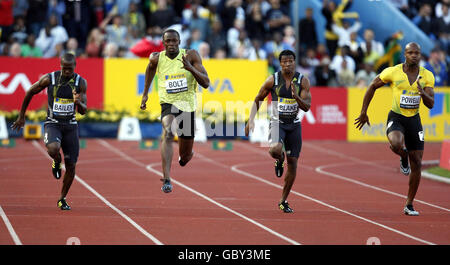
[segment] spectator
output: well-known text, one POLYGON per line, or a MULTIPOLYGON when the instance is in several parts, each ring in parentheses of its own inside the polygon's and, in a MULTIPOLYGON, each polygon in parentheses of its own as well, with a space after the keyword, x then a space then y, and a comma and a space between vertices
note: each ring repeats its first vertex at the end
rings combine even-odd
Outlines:
POLYGON ((355 79, 355 86, 363 88, 367 88, 372 81, 376 76, 376 74, 373 69, 373 64, 369 63, 364 63, 363 66, 363 68, 357 72, 355 79))
POLYGON ((91 25, 90 27, 92 28, 99 27, 101 23, 104 19, 107 13, 104 5, 103 0, 93 0, 91 3, 91 20, 90 18, 91 25))
POLYGON ((21 57, 21 47, 20 43, 16 42, 14 42, 11 46, 9 52, 9 56, 12 57, 16 58, 21 57))
POLYGON ((106 44, 104 49, 103 52, 103 57, 106 58, 114 58, 118 57, 119 48, 118 45, 113 42, 110 42, 106 44))
POLYGON ((13 11, 13 5, 14 1, 10 0, 3 0, 1 1, 0 2, 0 33, 1 38, 0 41, 2 41, 6 40, 8 35, 10 34, 11 28, 14 22, 13 11))
POLYGON ((194 29, 191 33, 191 37, 189 41, 189 49, 193 49, 197 51, 199 51, 199 46, 202 42, 201 37, 201 33, 199 29, 194 29))
POLYGON ((63 16, 63 24, 67 31, 69 36, 77 39, 80 48, 84 49, 86 45, 86 42, 89 31, 91 14, 90 9, 90 1, 66 1, 66 11, 63 16))
POLYGON ((155 26, 147 29, 147 36, 139 41, 134 45, 132 46, 130 50, 134 55, 145 58, 149 58, 150 54, 154 52, 159 52, 163 50, 164 50, 164 48, 162 40, 162 29, 157 26, 155 26))
POLYGON ((321 43, 319 43, 316 48, 316 58, 320 61, 318 62, 322 61, 322 58, 325 58, 323 57, 328 56, 327 49, 325 45, 321 43))
POLYGON ((448 79, 446 66, 445 61, 441 61, 440 55, 441 51, 441 50, 437 48, 435 48, 431 51, 428 62, 426 63, 424 67, 433 73, 433 74, 435 78, 435 85, 436 87, 443 86, 447 86, 448 84, 448 79))
POLYGON ((209 33, 210 29, 209 21, 208 19, 210 15, 209 10, 200 5, 198 0, 191 4, 189 8, 183 10, 183 21, 189 24, 189 28, 191 32, 195 29, 198 29, 201 33, 201 41, 205 41, 209 33))
POLYGON ((374 38, 374 34, 373 30, 367 28, 364 32, 364 42, 361 42, 360 45, 361 48, 363 53, 363 62, 368 63, 375 63, 380 57, 384 55, 384 47, 382 43, 375 40, 374 38))
MULTIPOLYGON (((265 43, 263 47, 267 54, 273 54, 275 58, 278 58, 279 54, 284 50, 290 50, 294 51, 294 48, 287 43, 283 41, 283 37, 281 32, 275 32, 273 36, 273 40, 270 40, 265 43)), ((279 66, 279 61, 278 63, 274 63, 278 66, 279 66)))
POLYGON ((134 29, 132 30, 136 30, 137 36, 140 38, 144 36, 145 36, 146 26, 145 18, 144 17, 142 13, 138 10, 138 6, 135 2, 131 2, 129 7, 129 11, 128 12, 124 14, 123 21, 124 19, 124 24, 128 29, 129 30, 134 29))
POLYGON ((12 26, 12 30, 11 34, 14 39, 15 39, 21 44, 25 43, 27 36, 27 32, 25 24, 25 20, 23 16, 18 16, 14 18, 15 21, 13 25, 12 26))
POLYGON ((198 48, 198 50, 199 54, 202 59, 209 59, 210 57, 210 47, 208 43, 206 42, 201 42, 198 48))
POLYGON ((253 47, 250 40, 247 36, 247 34, 245 30, 241 30, 239 34, 238 40, 234 44, 234 45, 230 47, 231 49, 231 56, 235 58, 246 59, 250 58, 249 57, 253 47))
POLYGON ((330 60, 328 56, 324 56, 321 61, 319 66, 315 68, 314 74, 316 81, 315 85, 318 86, 330 86, 328 87, 338 86, 335 70, 330 69, 329 64, 330 64, 330 60))
POLYGON ((332 29, 335 34, 338 35, 338 45, 339 47, 346 46, 344 45, 350 46, 351 43, 350 38, 351 33, 356 32, 358 32, 361 27, 361 24, 358 19, 354 23, 351 27, 350 24, 346 19, 342 23, 342 27, 335 24, 332 25, 332 29))
POLYGON ((78 47, 78 43, 76 39, 74 38, 69 38, 69 39, 66 44, 66 48, 63 52, 63 54, 68 53, 70 53, 76 56, 76 57, 80 57, 83 53, 83 51, 78 47))
MULTIPOLYGON (((443 0, 441 1, 435 5, 435 14, 436 18, 439 18, 443 16, 447 16, 445 15, 443 13, 443 9, 441 8, 445 5, 450 6, 450 0, 443 0)), ((449 15, 447 14, 448 17, 449 15)))
POLYGON ((267 58, 267 54, 266 53, 262 47, 262 42, 258 39, 255 39, 251 40, 251 45, 248 59, 251 60, 262 60, 267 58))
POLYGON ((57 19, 58 25, 62 25, 62 16, 66 11, 66 6, 63 0, 51 0, 49 1, 48 12, 48 17, 53 14, 54 15, 58 18, 57 19))
POLYGON ((106 34, 106 40, 109 44, 111 42, 116 44, 118 47, 126 47, 126 43, 127 29, 123 24, 123 21, 121 16, 117 14, 110 13, 104 20, 101 24, 100 27, 106 34), (112 24, 108 25, 108 24, 112 19, 112 24))
POLYGON ((299 51, 303 51, 311 48, 315 48, 316 47, 318 42, 317 40, 317 36, 315 22, 313 18, 313 9, 309 7, 308 7, 305 12, 305 18, 304 18, 299 21, 299 30, 298 34, 299 38, 299 51))
POLYGON ((39 47, 38 48, 35 44, 35 37, 33 34, 29 34, 27 37, 27 39, 26 43, 21 46, 21 56, 24 57, 41 57, 43 56, 42 52, 39 47))
POLYGON ((288 10, 283 6, 281 6, 280 1, 281 0, 270 0, 271 8, 267 12, 265 19, 267 26, 268 30, 271 35, 277 32, 283 33, 283 30, 285 26, 290 25, 291 21, 290 19, 288 10))
POLYGON ((289 25, 285 27, 283 31, 284 33, 283 40, 284 42, 289 44, 292 47, 296 47, 297 42, 295 34, 295 31, 293 27, 289 25))
POLYGON ((332 29, 332 25, 334 24, 333 19, 333 13, 335 12, 336 8, 336 3, 333 1, 323 0, 323 5, 321 11, 326 20, 325 35, 327 49, 330 56, 332 57, 335 55, 337 47, 339 36, 334 33, 332 29))
POLYGON ((306 52, 306 60, 307 64, 315 68, 315 67, 319 66, 320 62, 316 57, 315 50, 312 48, 308 48, 306 52))
POLYGON ((121 15, 122 17, 126 16, 124 15, 129 12, 130 4, 132 3, 137 4, 141 1, 139 0, 115 0, 115 2, 117 9, 117 14, 121 15))
POLYGON ((62 44, 68 40, 68 35, 64 27, 57 24, 57 19, 55 15, 51 15, 49 19, 48 25, 40 31, 39 35, 36 41, 36 46, 42 50, 44 58, 54 57, 59 55, 57 51, 62 51, 62 44))
POLYGON ((428 4, 423 4, 420 9, 419 14, 415 17, 413 19, 414 24, 420 28, 426 35, 433 39, 435 39, 435 37, 433 33, 433 26, 434 22, 432 16, 432 10, 430 5, 428 4))
POLYGON ((150 26, 158 26, 162 29, 164 29, 170 26, 171 25, 178 23, 179 18, 177 17, 175 12, 172 7, 167 5, 167 0, 157 0, 157 9, 152 14, 151 12, 150 21, 150 26))
POLYGON ((217 52, 215 51, 222 49, 226 51, 227 49, 227 40, 222 30, 222 24, 220 20, 219 19, 215 19, 212 23, 211 29, 211 33, 208 37, 208 43, 210 44, 211 52, 213 55, 217 52))
POLYGON ((259 1, 255 1, 249 5, 247 9, 247 15, 245 21, 245 28, 248 33, 248 37, 251 39, 257 39, 261 41, 263 41, 265 37, 266 33, 264 18, 262 11, 261 3, 259 1))
POLYGON ((436 28, 436 35, 438 39, 438 42, 444 51, 446 51, 449 55, 450 53, 450 18, 449 5, 447 4, 442 4, 442 10, 441 8, 442 15, 436 21, 435 30, 436 28))
POLYGON ((103 48, 104 38, 103 34, 101 32, 98 28, 93 28, 95 29, 92 29, 87 40, 87 44, 85 50, 87 57, 101 57, 103 48))
POLYGON ((222 27, 224 32, 227 33, 229 29, 233 27, 235 19, 239 19, 245 21, 245 12, 243 8, 242 7, 242 0, 221 0, 217 7, 217 11, 222 23, 222 27))
POLYGON ((347 46, 343 46, 340 50, 340 54, 336 54, 333 59, 330 65, 330 68, 334 70, 338 76, 343 70, 349 70, 353 72, 355 71, 355 63, 352 57, 349 56, 349 47, 347 46), (343 64, 344 60, 347 63, 343 64), (345 65, 345 69, 343 68, 345 65))
POLYGON ((20 16, 26 17, 28 8, 29 7, 28 0, 14 0, 13 9, 13 17, 20 16))
POLYGON ((338 73, 338 82, 340 86, 347 86, 345 87, 351 86, 354 84, 355 78, 354 70, 350 69, 348 66, 348 60, 345 60, 345 58, 341 63, 341 65, 340 69, 338 73))
POLYGON ((297 65, 296 71, 300 72, 301 73, 308 78, 311 83, 311 84, 315 84, 316 82, 315 78, 314 73, 315 68, 313 66, 309 65, 307 60, 306 57, 300 57, 299 60, 298 67, 297 65))
POLYGON ((217 49, 214 54, 214 59, 225 59, 227 58, 226 54, 226 50, 222 48, 218 49, 217 49))
POLYGON ((234 26, 228 30, 227 35, 227 43, 229 50, 230 48, 230 53, 232 53, 232 49, 238 44, 236 44, 239 40, 239 38, 240 32, 245 30, 244 27, 244 20, 240 19, 236 19, 234 23, 234 26))
POLYGON ((402 12, 405 16, 409 17, 413 16, 412 15, 408 6, 408 0, 389 0, 389 2, 402 12))

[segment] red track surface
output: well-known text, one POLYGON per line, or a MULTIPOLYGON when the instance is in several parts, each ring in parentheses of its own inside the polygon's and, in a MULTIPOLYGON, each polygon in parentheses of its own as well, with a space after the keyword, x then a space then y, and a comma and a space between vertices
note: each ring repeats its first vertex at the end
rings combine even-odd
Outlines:
MULTIPOLYGON (((160 174, 161 170, 159 150, 140 150, 137 142, 120 142, 113 140, 92 139, 87 141, 87 149, 81 149, 77 172, 77 176, 67 197, 72 211, 60 211, 56 206, 62 183, 51 176, 50 161, 42 142, 26 142, 19 139, 14 149, 0 149, 0 207, 5 213, 0 222, 0 244, 65 244, 70 237, 77 237, 82 244, 222 244, 230 245, 245 244, 259 245, 274 244, 365 244, 369 238, 376 237, 384 244, 450 244, 450 185, 422 178, 414 207, 422 214, 417 217, 404 216, 402 212, 409 179, 398 172, 399 160, 384 143, 368 144, 331 141, 304 141, 296 182, 288 199, 296 213, 284 214, 276 207, 284 180, 274 177, 273 162, 266 149, 243 141, 234 141, 232 151, 214 151, 209 143, 194 145, 195 157, 184 169, 178 165, 175 150, 172 171, 174 191, 165 195, 161 190, 160 174)), ((440 144, 426 143, 424 160, 439 159, 440 144)))

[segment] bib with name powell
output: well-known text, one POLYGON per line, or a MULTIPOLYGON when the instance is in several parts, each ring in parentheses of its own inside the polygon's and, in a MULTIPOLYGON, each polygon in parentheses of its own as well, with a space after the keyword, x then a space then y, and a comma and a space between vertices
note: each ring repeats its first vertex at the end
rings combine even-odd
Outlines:
POLYGON ((418 95, 418 93, 403 91, 403 94, 400 95, 400 107, 406 109, 415 109, 419 108, 420 103, 421 99, 420 95, 418 95))
POLYGON ((185 73, 180 73, 182 74, 171 74, 165 75, 165 82, 166 92, 170 94, 176 93, 183 92, 188 90, 188 86, 187 79, 185 73))
POLYGON ((73 99, 57 98, 58 97, 54 98, 53 107, 53 111, 54 115, 63 116, 73 115, 74 109, 74 101, 73 99))

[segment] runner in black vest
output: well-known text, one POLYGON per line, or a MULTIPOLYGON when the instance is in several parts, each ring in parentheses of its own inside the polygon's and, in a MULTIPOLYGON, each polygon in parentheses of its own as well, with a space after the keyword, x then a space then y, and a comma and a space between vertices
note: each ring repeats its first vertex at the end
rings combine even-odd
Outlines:
POLYGON ((281 177, 283 173, 283 164, 286 155, 288 167, 281 199, 278 205, 281 210, 287 213, 292 213, 293 209, 288 205, 287 198, 294 182, 296 175, 297 164, 302 144, 301 135, 301 124, 298 115, 300 109, 306 112, 310 109, 311 102, 310 85, 308 78, 295 71, 296 66, 295 61, 295 53, 289 50, 283 50, 279 56, 281 70, 270 76, 266 80, 255 99, 248 122, 245 129, 246 137, 254 128, 254 118, 261 104, 269 93, 272 95, 272 110, 269 139, 270 147, 269 152, 272 157, 276 159, 275 164, 276 177, 281 177), (283 144, 286 153, 283 152, 283 144))
POLYGON ((87 103, 86 94, 87 84, 86 80, 76 73, 74 71, 76 64, 75 55, 67 53, 61 59, 61 71, 52 72, 41 77, 39 81, 33 84, 27 92, 23 101, 19 116, 12 126, 13 129, 18 130, 24 126, 25 122, 25 112, 33 96, 47 88, 48 100, 48 114, 44 126, 45 130, 44 139, 47 149, 48 154, 53 158, 52 167, 52 173, 57 180, 61 177, 61 164, 62 160, 60 152, 61 147, 63 151, 65 166, 65 172, 61 196, 56 205, 63 210, 70 210, 71 208, 67 203, 65 198, 73 181, 75 174, 75 168, 79 152, 79 147, 78 126, 75 117, 75 110, 81 114, 85 114, 87 110, 86 101, 87 103))

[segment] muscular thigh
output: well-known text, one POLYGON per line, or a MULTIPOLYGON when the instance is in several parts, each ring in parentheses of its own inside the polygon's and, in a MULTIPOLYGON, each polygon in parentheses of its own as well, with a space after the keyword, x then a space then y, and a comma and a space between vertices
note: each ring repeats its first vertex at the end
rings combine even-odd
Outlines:
POLYGON ((78 129, 78 125, 74 124, 68 124, 63 126, 63 130, 61 145, 64 155, 64 160, 68 163, 76 164, 79 154, 79 142, 78 129))

